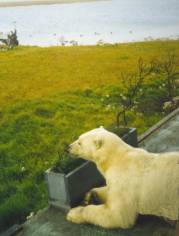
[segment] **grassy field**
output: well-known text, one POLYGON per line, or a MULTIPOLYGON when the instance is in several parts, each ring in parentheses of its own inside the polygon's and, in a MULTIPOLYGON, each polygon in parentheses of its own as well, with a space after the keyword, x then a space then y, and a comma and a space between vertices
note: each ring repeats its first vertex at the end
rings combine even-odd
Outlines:
MULTIPOLYGON (((113 104, 117 94, 122 91, 121 84, 121 72, 127 73, 136 71, 138 58, 142 57, 146 63, 155 58, 162 59, 166 57, 168 52, 172 52, 179 56, 179 41, 157 41, 153 42, 134 43, 113 45, 97 46, 53 47, 46 48, 34 47, 19 47, 11 51, 1 51, 0 54, 0 229, 2 230, 13 223, 23 221, 31 211, 35 211, 47 205, 47 196, 46 194, 43 174, 45 170, 53 165, 58 160, 58 152, 62 152, 65 143, 69 143, 73 140, 80 134, 88 130, 101 125, 106 127, 115 122, 116 108, 113 104)), ((161 102, 166 101, 166 95, 164 89, 159 89, 158 84, 161 79, 155 84, 152 78, 145 83, 144 89, 148 92, 144 99, 138 98, 141 102, 142 109, 127 112, 127 116, 130 126, 138 127, 138 132, 141 133, 150 127, 165 115, 162 109, 161 102), (152 84, 152 90, 149 89, 152 84)))

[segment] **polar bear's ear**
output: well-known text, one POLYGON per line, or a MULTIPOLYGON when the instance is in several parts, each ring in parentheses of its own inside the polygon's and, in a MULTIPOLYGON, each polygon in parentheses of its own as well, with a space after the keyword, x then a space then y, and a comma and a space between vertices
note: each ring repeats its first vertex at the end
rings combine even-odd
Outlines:
POLYGON ((100 149, 101 148, 103 144, 103 140, 101 139, 96 139, 94 142, 97 149, 100 149))
POLYGON ((99 127, 100 129, 104 129, 104 127, 102 126, 99 127))

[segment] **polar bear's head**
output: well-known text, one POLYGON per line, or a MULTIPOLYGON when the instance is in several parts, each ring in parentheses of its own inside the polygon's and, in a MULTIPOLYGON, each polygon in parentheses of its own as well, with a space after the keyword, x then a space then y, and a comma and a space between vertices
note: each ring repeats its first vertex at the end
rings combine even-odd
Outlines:
POLYGON ((96 161, 100 161, 99 159, 104 157, 105 156, 114 152, 114 151, 122 140, 117 136, 113 133, 110 132, 106 130, 102 127, 95 129, 81 135, 75 142, 70 145, 70 153, 87 160, 90 160, 96 162, 96 161))

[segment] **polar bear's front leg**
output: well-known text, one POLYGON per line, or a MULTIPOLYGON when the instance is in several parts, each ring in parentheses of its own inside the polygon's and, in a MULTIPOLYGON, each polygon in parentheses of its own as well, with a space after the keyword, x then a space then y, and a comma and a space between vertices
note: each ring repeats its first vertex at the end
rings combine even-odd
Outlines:
POLYGON ((94 188, 89 191, 85 196, 84 200, 83 201, 84 204, 87 205, 93 202, 93 198, 94 199, 98 202, 100 202, 100 204, 105 203, 107 198, 107 190, 108 190, 107 186, 103 186, 105 187, 94 188))
POLYGON ((126 221, 128 220, 123 220, 120 215, 120 211, 116 216, 114 209, 113 210, 109 209, 107 205, 103 204, 104 205, 89 205, 85 207, 80 207, 74 208, 70 210, 67 216, 67 220, 77 224, 84 223, 88 223, 104 227, 105 228, 127 228, 131 227, 131 222, 126 221))

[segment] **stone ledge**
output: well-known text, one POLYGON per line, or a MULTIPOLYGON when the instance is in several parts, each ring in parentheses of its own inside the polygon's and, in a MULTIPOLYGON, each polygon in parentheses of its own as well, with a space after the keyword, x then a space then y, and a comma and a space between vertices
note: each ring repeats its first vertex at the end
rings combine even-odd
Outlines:
POLYGON ((178 113, 179 115, 179 108, 176 109, 168 115, 161 120, 156 124, 150 128, 148 130, 138 137, 138 144, 139 144, 143 141, 149 136, 165 124, 171 119, 177 115, 178 113))

